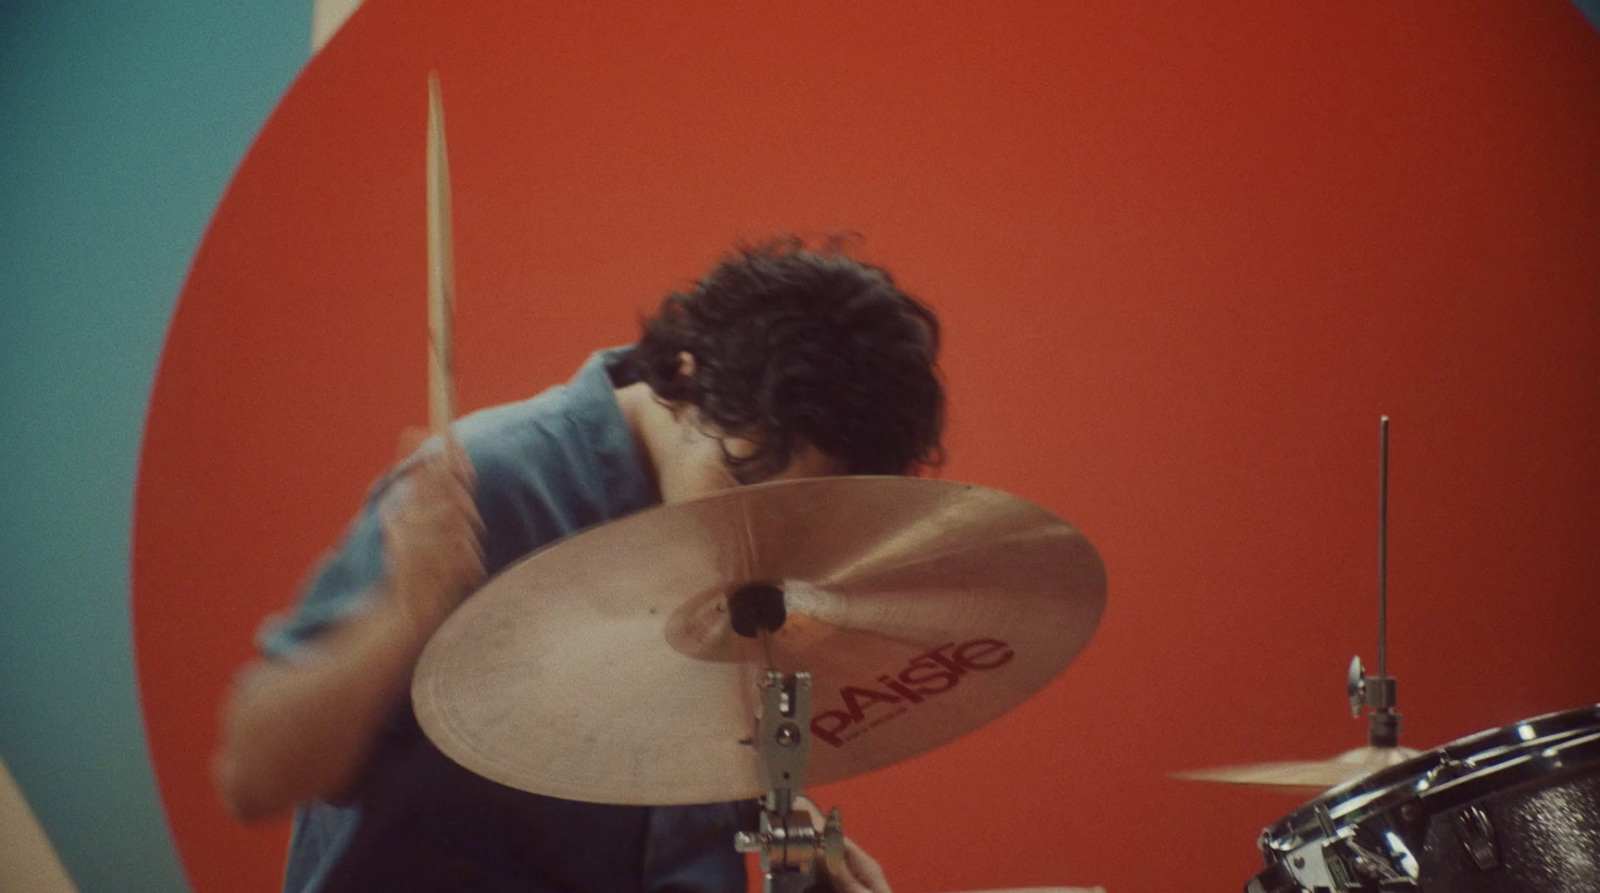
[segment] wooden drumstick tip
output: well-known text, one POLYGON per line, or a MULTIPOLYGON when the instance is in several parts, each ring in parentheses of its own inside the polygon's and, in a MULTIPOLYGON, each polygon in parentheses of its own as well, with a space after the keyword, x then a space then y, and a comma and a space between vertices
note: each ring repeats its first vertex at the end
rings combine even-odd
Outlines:
POLYGON ((454 401, 452 323, 454 299, 453 246, 451 227, 451 200, 440 81, 437 71, 430 71, 428 77, 429 106, 427 144, 427 209, 429 348, 429 405, 430 427, 436 432, 443 432, 454 417, 454 401))

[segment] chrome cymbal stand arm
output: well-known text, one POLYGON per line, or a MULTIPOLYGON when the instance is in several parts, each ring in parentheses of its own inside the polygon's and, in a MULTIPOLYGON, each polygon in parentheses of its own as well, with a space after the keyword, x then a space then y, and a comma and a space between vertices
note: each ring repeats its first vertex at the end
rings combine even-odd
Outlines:
POLYGON ((729 622, 735 634, 759 640, 768 667, 760 683, 760 713, 756 718, 753 739, 759 781, 763 791, 758 831, 736 833, 735 846, 740 853, 759 852, 765 893, 803 893, 815 883, 818 855, 824 859, 830 872, 843 871, 843 835, 837 809, 832 811, 822 833, 817 832, 808 809, 795 809, 797 798, 803 796, 810 740, 812 678, 808 672, 783 673, 774 668, 772 635, 784 625, 787 614, 782 587, 775 583, 757 581, 739 587, 728 595, 729 622))

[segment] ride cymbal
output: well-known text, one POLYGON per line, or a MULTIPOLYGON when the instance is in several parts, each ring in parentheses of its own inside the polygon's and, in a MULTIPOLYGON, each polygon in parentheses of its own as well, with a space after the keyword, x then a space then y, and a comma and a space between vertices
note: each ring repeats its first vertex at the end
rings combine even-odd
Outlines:
POLYGON ((1299 788, 1325 790, 1359 778, 1418 756, 1419 752, 1410 748, 1368 746, 1350 750, 1326 761, 1297 761, 1251 764, 1172 773, 1173 777, 1191 780, 1258 786, 1299 788))
POLYGON ((1056 515, 1016 497, 988 488, 919 478, 854 476, 764 483, 643 511, 555 543, 504 571, 456 610, 426 646, 413 679, 413 704, 422 728, 440 749, 467 769, 511 787, 562 798, 621 804, 686 804, 751 798, 761 793, 751 741, 758 681, 767 668, 813 675, 813 704, 807 785, 823 784, 897 762, 959 737, 1006 712, 1049 683, 1085 647, 1099 622, 1107 596, 1104 566, 1088 539, 1056 515), (727 595, 752 582, 780 587, 786 619, 763 646, 731 629, 727 595))

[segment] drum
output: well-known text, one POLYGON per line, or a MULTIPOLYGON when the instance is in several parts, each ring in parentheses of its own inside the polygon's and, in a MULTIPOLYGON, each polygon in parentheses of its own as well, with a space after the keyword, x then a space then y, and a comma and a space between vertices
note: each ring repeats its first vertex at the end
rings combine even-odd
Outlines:
POLYGON ((1558 891, 1600 891, 1600 709, 1599 705, 1542 716, 1464 738, 1326 792, 1262 832, 1259 844, 1268 867, 1245 885, 1246 893, 1370 893, 1398 891, 1429 893, 1554 893, 1558 891))

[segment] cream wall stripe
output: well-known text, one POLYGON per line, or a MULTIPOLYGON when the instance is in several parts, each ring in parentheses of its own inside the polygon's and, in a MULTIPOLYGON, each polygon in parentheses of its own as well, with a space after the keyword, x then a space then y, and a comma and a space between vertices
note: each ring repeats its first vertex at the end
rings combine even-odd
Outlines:
POLYGON ((32 893, 77 893, 56 851, 47 838, 4 762, 0 758, 0 891, 14 891, 32 893))
POLYGON ((355 10, 363 0, 314 0, 312 18, 312 53, 319 51, 355 10))

